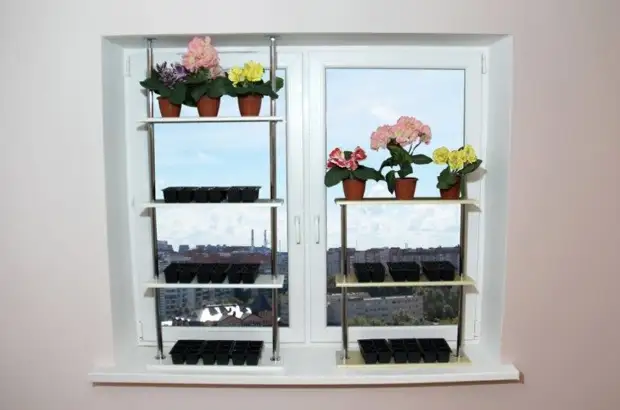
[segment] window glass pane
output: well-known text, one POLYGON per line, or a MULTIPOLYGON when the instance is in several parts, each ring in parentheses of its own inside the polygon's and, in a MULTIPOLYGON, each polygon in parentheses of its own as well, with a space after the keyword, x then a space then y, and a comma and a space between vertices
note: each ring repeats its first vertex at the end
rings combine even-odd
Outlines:
MULTIPOLYGON (((157 199, 163 199, 162 189, 168 187, 191 186, 260 186, 259 199, 269 199, 269 123, 201 123, 197 124, 162 124, 155 126, 157 199)), ((260 275, 271 275, 271 246, 270 209, 266 207, 235 207, 217 206, 180 208, 158 208, 157 221, 160 275, 171 262, 222 263, 260 263, 260 275)), ((251 289, 162 289, 160 309, 163 326, 272 326, 272 291, 251 289)), ((284 205, 278 209, 278 270, 285 278, 284 288, 280 293, 280 326, 289 326, 288 294, 287 209, 284 205)), ((277 125, 277 196, 286 201, 286 130, 282 122, 277 125)), ((219 117, 239 116, 237 99, 222 96, 219 117)), ((277 112, 279 116, 286 116, 286 89, 282 89, 277 100, 277 112)), ((261 115, 269 115, 270 98, 266 97, 262 100, 261 115)), ((183 106, 182 116, 197 116, 196 108, 183 106)), ((285 70, 278 70, 277 75, 285 79, 285 70)), ((270 76, 266 70, 265 80, 270 76)), ((155 115, 160 115, 157 107, 155 115)))
MULTIPOLYGON (((386 150, 374 151, 370 149, 370 135, 380 125, 395 123, 400 116, 414 116, 431 127, 433 141, 427 146, 423 144, 414 151, 431 156, 434 149, 443 146, 454 150, 464 144, 464 114, 465 72, 461 70, 383 69, 328 69, 326 73, 326 157, 334 147, 352 151, 359 144, 369 156, 362 164, 378 169, 389 154, 386 150)), ((352 206, 348 208, 348 255, 349 271, 355 262, 383 262, 449 260, 459 269, 460 249, 460 209, 459 205, 439 206, 427 205, 405 206, 375 205, 371 206, 352 206)), ((454 287, 414 288, 349 288, 348 319, 351 326, 385 326, 455 324, 458 311, 458 289, 454 287)), ((327 326, 340 326, 340 291, 335 286, 335 277, 340 271, 340 209, 333 199, 343 197, 342 184, 327 189, 327 326)), ((444 166, 431 164, 423 166, 414 166, 413 176, 418 178, 415 196, 439 197, 435 179, 444 166)), ((365 197, 392 197, 385 182, 367 181, 365 197)))

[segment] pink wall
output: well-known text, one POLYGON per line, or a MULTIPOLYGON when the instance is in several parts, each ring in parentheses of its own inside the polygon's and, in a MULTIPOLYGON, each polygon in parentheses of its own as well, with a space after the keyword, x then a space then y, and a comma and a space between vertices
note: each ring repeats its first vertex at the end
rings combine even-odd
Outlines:
POLYGON ((208 8, 206 1, 133 1, 3 1, 0 13, 0 41, 2 45, 0 130, 2 281, 0 288, 1 361, 0 406, 3 410, 54 409, 169 409, 231 406, 276 409, 343 409, 400 408, 498 410, 596 410, 620 408, 620 359, 615 342, 620 336, 620 327, 614 327, 618 317, 617 259, 620 242, 618 177, 620 124, 620 34, 615 26, 620 10, 620 2, 572 0, 438 1, 315 0, 311 2, 272 0, 254 3, 246 21, 239 9, 222 2, 208 8), (93 388, 85 377, 95 361, 108 360, 112 349, 106 253, 103 166, 101 133, 100 35, 136 33, 269 32, 320 31, 509 33, 515 36, 515 80, 507 300, 504 353, 525 373, 526 384, 421 388, 338 390, 260 390, 123 387, 93 388), (272 4, 278 16, 269 17, 272 4))

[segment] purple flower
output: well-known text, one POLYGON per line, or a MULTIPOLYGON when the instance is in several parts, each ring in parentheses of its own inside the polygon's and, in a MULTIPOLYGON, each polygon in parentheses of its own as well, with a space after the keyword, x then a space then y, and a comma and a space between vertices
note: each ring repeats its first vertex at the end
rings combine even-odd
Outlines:
POLYGON ((178 63, 175 63, 170 65, 166 62, 161 64, 157 64, 155 70, 160 81, 169 89, 173 89, 175 85, 185 82, 188 73, 184 66, 178 63))

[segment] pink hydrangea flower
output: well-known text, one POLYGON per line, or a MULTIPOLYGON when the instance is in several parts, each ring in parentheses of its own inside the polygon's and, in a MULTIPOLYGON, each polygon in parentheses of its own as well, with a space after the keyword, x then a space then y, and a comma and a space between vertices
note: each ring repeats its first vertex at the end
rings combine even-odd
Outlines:
POLYGON ((213 78, 222 74, 222 70, 220 66, 219 54, 215 48, 211 43, 210 37, 206 37, 202 38, 198 37, 194 37, 189 43, 187 52, 183 55, 182 62, 185 68, 191 72, 195 72, 201 69, 209 69, 213 78))
POLYGON ((386 148, 388 144, 392 138, 394 134, 392 126, 388 125, 382 125, 377 128, 371 135, 371 149, 376 150, 383 148, 386 148))
POLYGON ((394 125, 381 125, 371 136, 371 149, 376 150, 386 148, 389 143, 395 143, 403 147, 418 144, 422 142, 429 144, 432 136, 430 127, 414 117, 408 116, 401 116, 394 125))

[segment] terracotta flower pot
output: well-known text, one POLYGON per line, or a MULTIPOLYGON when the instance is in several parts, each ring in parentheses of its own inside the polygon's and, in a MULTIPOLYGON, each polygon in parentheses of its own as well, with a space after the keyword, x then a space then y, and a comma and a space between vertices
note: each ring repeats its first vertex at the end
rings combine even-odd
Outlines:
POLYGON ((456 177, 456 184, 451 187, 447 189, 440 189, 440 197, 443 199, 459 199, 460 195, 461 187, 461 179, 460 177, 456 177))
POLYGON ((179 117, 181 110, 181 105, 172 103, 166 98, 158 97, 158 101, 160 110, 162 117, 179 117))
POLYGON ((414 198, 415 191, 418 178, 408 177, 410 178, 397 178, 395 181, 395 195, 396 199, 401 200, 410 200, 414 198))
POLYGON ((345 179, 343 182, 343 188, 345 199, 350 200, 359 200, 363 199, 365 191, 366 181, 364 181, 353 179, 345 179))
POLYGON ((219 112, 221 97, 215 98, 211 98, 207 96, 202 96, 198 101, 196 105, 197 107, 198 113, 200 117, 217 117, 219 112))
POLYGON ((239 109, 241 116, 258 116, 260 112, 263 96, 256 94, 249 94, 247 95, 238 96, 238 103, 239 109))

